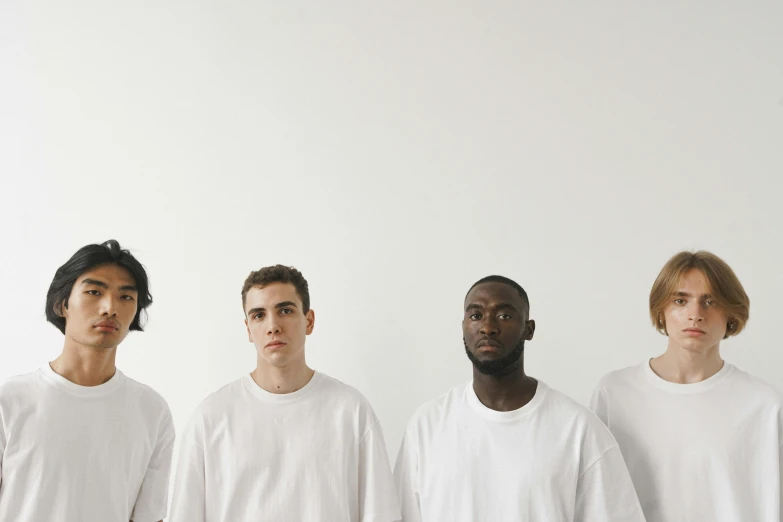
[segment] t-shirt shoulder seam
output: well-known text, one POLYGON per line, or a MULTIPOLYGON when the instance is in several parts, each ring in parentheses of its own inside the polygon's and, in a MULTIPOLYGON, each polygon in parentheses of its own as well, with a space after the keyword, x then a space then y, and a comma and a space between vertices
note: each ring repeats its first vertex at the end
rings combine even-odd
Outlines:
POLYGON ((608 448, 597 458, 590 464, 587 467, 579 476, 578 479, 581 480, 587 473, 591 468, 599 462, 611 451, 619 447, 617 445, 613 445, 608 448))
POLYGON ((373 431, 374 427, 374 421, 369 422, 369 426, 365 432, 360 438, 358 442, 358 446, 359 445, 363 444, 366 437, 373 431))

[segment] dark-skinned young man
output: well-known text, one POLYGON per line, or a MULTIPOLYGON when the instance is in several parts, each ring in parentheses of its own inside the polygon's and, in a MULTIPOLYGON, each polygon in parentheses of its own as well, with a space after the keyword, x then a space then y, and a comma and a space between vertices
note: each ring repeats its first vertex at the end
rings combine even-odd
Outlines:
POLYGON ((473 379, 426 403, 417 410, 407 428, 395 467, 395 477, 404 522, 491 522, 643 522, 644 518, 630 477, 617 444, 607 429, 593 413, 540 381, 525 374, 523 354, 525 343, 533 338, 536 323, 529 318, 529 302, 525 291, 516 282, 501 276, 487 276, 472 286, 465 299, 462 326, 466 353, 473 366, 473 379))

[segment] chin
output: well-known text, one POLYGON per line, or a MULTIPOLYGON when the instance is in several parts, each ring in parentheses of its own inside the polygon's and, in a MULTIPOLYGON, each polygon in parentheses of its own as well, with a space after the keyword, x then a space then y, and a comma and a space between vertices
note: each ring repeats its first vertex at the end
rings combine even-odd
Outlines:
POLYGON ((271 366, 281 368, 287 366, 296 359, 296 355, 287 350, 280 350, 270 353, 266 353, 262 352, 261 359, 271 366))
POLYGON ((108 350, 114 348, 119 344, 117 343, 107 343, 103 342, 101 343, 84 343, 87 345, 97 350, 108 350))
POLYGON ((277 368, 284 368, 288 366, 292 362, 291 358, 283 357, 265 357, 264 360, 268 365, 277 368))
POLYGON ((701 340, 685 339, 681 344, 682 348, 688 351, 701 354, 706 352, 716 345, 717 345, 719 341, 706 340, 701 340))

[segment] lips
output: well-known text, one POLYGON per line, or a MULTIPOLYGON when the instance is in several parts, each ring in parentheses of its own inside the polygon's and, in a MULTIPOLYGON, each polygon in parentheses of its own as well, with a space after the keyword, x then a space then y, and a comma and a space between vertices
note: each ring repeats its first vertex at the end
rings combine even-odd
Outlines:
POLYGON ((93 326, 96 328, 103 331, 114 331, 119 329, 119 325, 113 321, 102 321, 93 326))
POLYGON ((686 333, 694 335, 704 334, 707 333, 700 329, 696 328, 688 328, 683 331, 686 333))
POLYGON ((276 340, 272 340, 274 341, 271 341, 265 345, 265 348, 274 349, 280 348, 286 345, 286 343, 282 341, 276 340))
POLYGON ((477 348, 480 348, 484 346, 487 346, 495 348, 499 348, 501 344, 496 341, 489 339, 483 339, 477 344, 477 348))

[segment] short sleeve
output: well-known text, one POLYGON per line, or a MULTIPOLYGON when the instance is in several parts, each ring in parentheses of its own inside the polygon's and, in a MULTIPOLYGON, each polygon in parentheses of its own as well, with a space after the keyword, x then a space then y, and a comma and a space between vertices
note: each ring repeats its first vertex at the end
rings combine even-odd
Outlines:
POLYGON ((4 454, 7 443, 7 439, 5 422, 4 413, 1 404, 0 407, 0 487, 2 486, 3 468, 3 462, 4 454))
POLYGON ((173 420, 169 409, 166 405, 163 417, 159 425, 157 441, 151 457, 131 515, 131 521, 136 522, 156 522, 165 518, 167 511, 170 472, 175 436, 173 420))
POLYGON ((608 428, 609 425, 609 417, 608 404, 606 392, 603 388, 598 387, 594 391, 590 401, 590 408, 608 428))
POLYGON ((393 477, 381 427, 377 419, 372 413, 370 427, 360 441, 359 454, 359 489, 358 493, 360 522, 398 522, 400 518, 399 506, 394 486, 393 477))
POLYGON ((618 447, 614 446, 607 451, 582 474, 578 479, 574 519, 583 522, 646 522, 628 470, 618 447))
POLYGON ((406 431, 399 451, 394 470, 395 485, 399 499, 403 522, 421 522, 422 518, 420 505, 418 479, 418 452, 412 435, 406 431))
POLYGON ((201 423, 201 415, 197 412, 192 418, 182 436, 175 479, 170 517, 169 522, 206 522, 206 484, 203 427, 201 423))

